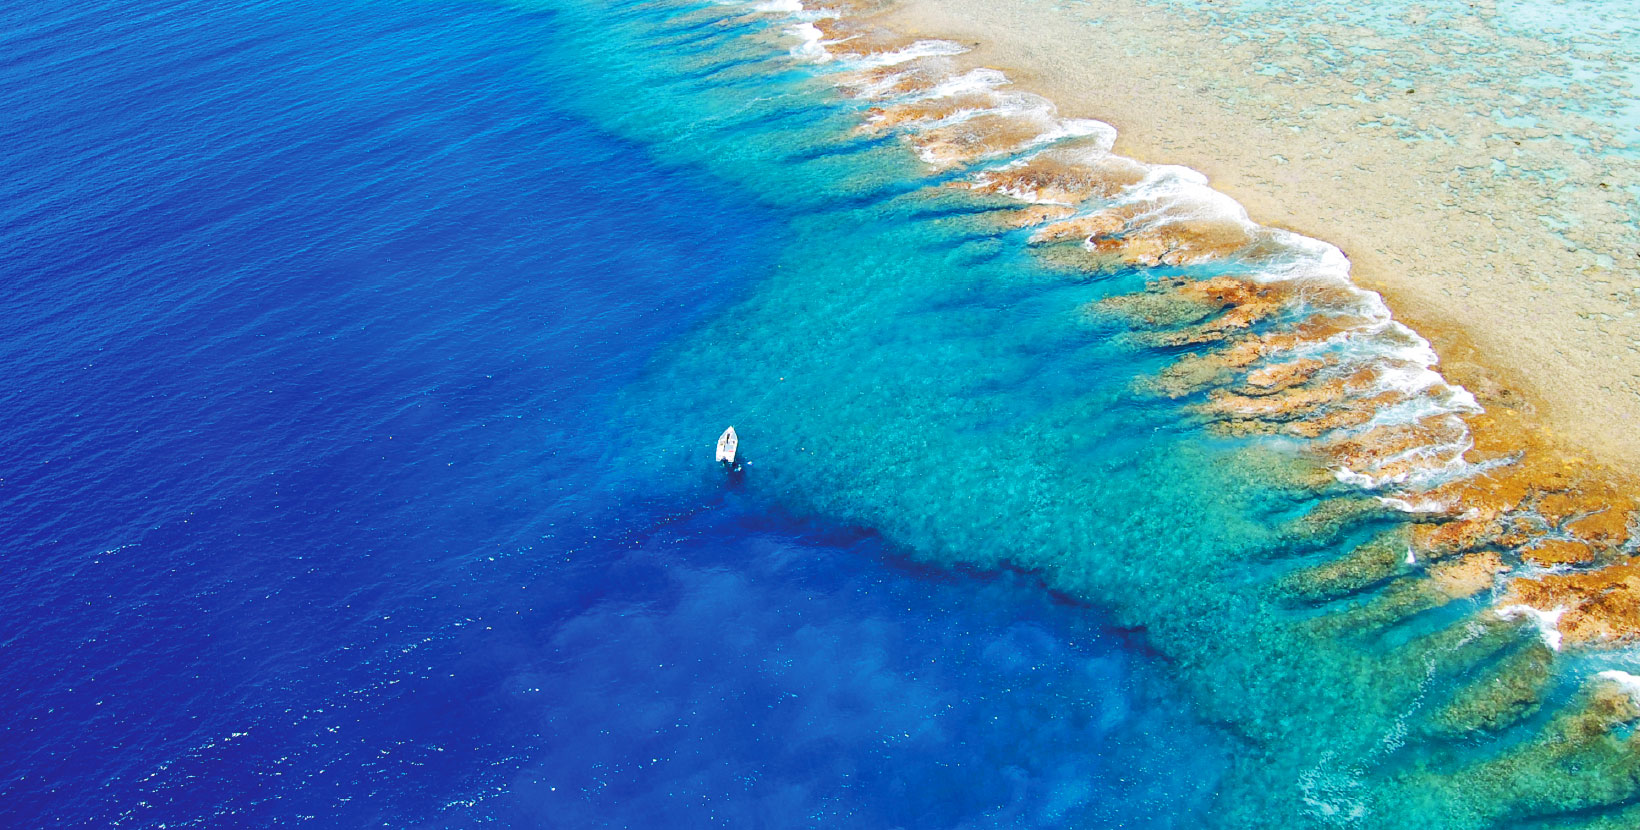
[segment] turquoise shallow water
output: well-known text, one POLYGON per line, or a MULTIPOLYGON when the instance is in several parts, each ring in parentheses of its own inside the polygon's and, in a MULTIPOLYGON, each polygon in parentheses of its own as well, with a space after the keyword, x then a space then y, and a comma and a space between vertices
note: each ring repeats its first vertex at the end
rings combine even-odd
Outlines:
POLYGON ((828 72, 788 56, 797 41, 777 15, 745 15, 745 6, 568 5, 563 36, 588 72, 575 106, 594 120, 652 146, 660 157, 708 168, 794 213, 779 261, 751 297, 705 327, 659 364, 630 407, 643 450, 624 463, 652 465, 666 480, 692 477, 702 438, 733 422, 751 460, 748 493, 803 513, 871 527, 915 558, 937 564, 1023 567, 1043 574, 1051 585, 1108 608, 1172 660, 1198 711, 1239 741, 1231 772, 1218 791, 1213 820, 1226 826, 1474 827, 1623 822, 1634 790, 1634 753, 1623 732, 1579 738, 1570 718, 1584 706, 1589 663, 1553 661, 1529 624, 1474 626, 1482 600, 1435 601, 1397 571, 1300 590, 1294 581, 1374 540, 1393 557, 1407 518, 1317 479, 1311 462, 1279 440, 1215 438, 1187 405, 1143 393, 1143 383, 1178 358, 1182 350, 1147 346, 1125 323, 1090 306, 1164 276, 1204 277, 1239 265, 1085 271, 1027 252, 1024 231, 1007 231, 993 215, 1010 204, 939 186, 949 174, 930 174, 895 137, 857 132, 865 106, 838 93, 828 72))

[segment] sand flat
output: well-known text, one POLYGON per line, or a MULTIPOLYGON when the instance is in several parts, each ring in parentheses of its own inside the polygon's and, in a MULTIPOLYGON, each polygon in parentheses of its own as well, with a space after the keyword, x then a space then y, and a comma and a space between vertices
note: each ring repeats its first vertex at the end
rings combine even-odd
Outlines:
POLYGON ((899 0, 884 14, 883 23, 914 36, 954 39, 975 48, 960 60, 1003 69, 1018 86, 1054 98, 1064 116, 1101 118, 1120 130, 1116 151, 1145 161, 1182 164, 1204 171, 1259 221, 1336 243, 1351 257, 1356 282, 1384 294, 1395 314, 1433 341, 1448 375, 1472 388, 1483 402, 1505 397, 1556 436, 1621 466, 1640 461, 1640 304, 1640 234, 1635 233, 1635 193, 1640 192, 1625 76, 1633 30, 1620 16, 1602 31, 1563 27, 1491 4, 1441 3, 1361 11, 1310 10, 1278 3, 1158 6, 1130 0, 1058 5, 1030 0, 899 0))

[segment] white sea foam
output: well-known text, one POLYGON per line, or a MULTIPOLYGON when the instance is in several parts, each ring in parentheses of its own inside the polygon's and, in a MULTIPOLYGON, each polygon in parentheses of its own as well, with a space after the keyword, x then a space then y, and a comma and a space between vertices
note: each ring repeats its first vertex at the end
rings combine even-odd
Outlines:
POLYGON ((1516 604, 1495 608, 1495 613, 1504 620, 1526 617, 1532 619, 1544 641, 1552 650, 1559 651, 1562 643, 1562 636, 1557 627, 1558 621, 1565 611, 1562 606, 1546 612, 1527 605, 1516 604))
MULTIPOLYGON (((995 186, 989 174, 1004 172, 1024 166, 1032 161, 1050 153, 1067 163, 1074 164, 1079 163, 1090 166, 1097 164, 1109 155, 1116 136, 1115 128, 1103 122, 1091 121, 1087 123, 1090 131, 1081 138, 1094 138, 1092 143, 1082 142, 1073 147, 1055 148, 1028 154, 983 172, 980 177, 995 186)), ((1020 186, 1004 186, 994 188, 998 192, 1020 201, 1032 204, 1053 204, 1070 206, 1070 202, 1046 197, 1040 189, 1020 186)))
POLYGON ((1343 484, 1365 490, 1377 489, 1379 485, 1376 479, 1369 475, 1357 472, 1347 467, 1339 467, 1332 470, 1336 480, 1343 484))
POLYGON ((997 70, 986 68, 977 68, 940 82, 924 93, 910 96, 908 100, 934 99, 969 94, 993 92, 999 87, 1011 84, 1005 74, 997 70))
POLYGON ((1137 227, 1145 223, 1168 224, 1187 221, 1227 221, 1250 229, 1255 227, 1242 206, 1232 198, 1211 188, 1205 175, 1191 168, 1174 165, 1153 165, 1142 180, 1128 187, 1113 203, 1118 205, 1151 204, 1150 208, 1134 216, 1130 221, 1131 226, 1137 227))
POLYGON ((1359 765, 1337 761, 1334 752, 1325 753, 1319 763, 1299 776, 1298 782, 1303 798, 1315 817, 1330 825, 1346 827, 1359 825, 1369 813, 1368 807, 1359 799, 1364 772, 1359 765))
POLYGON ((804 21, 791 27, 787 30, 800 39, 800 43, 790 49, 790 53, 793 57, 808 61, 822 63, 830 61, 834 58, 822 43, 824 36, 820 29, 811 22, 804 21))
POLYGON ((1599 677, 1613 682, 1625 690, 1636 702, 1640 704, 1640 677, 1625 671, 1617 670, 1605 670, 1598 673, 1599 677))
POLYGON ((1055 127, 1044 132, 1028 143, 1021 149, 1028 149, 1069 138, 1077 138, 1099 134, 1109 126, 1097 120, 1087 119, 1059 119, 1055 127))
MULTIPOLYGON (((987 106, 961 109, 937 120, 906 126, 909 131, 923 134, 959 128, 965 122, 981 117, 1000 117, 1030 124, 1038 130, 1029 138, 1015 145, 997 149, 986 155, 1017 155, 1037 147, 1067 139, 1099 134, 1109 126, 1096 120, 1059 118, 1052 103, 1046 99, 1029 93, 994 94, 994 102, 987 106)), ((943 147, 937 142, 919 147, 916 151, 920 158, 931 165, 940 166, 950 162, 942 156, 943 147)))
POLYGON ((1452 508, 1448 502, 1439 499, 1427 498, 1405 498, 1394 496, 1381 496, 1377 499, 1383 504, 1398 511, 1411 514, 1435 514, 1446 513, 1452 508))
POLYGON ((901 49, 866 55, 850 53, 846 50, 847 39, 826 42, 829 48, 845 60, 850 68, 866 69, 900 65, 916 59, 928 57, 946 57, 958 55, 968 51, 966 47, 950 41, 940 40, 919 40, 901 49))
POLYGON ((1028 93, 991 93, 985 105, 981 106, 966 107, 947 116, 932 121, 909 124, 908 129, 917 132, 939 129, 966 121, 980 115, 997 116, 1036 121, 1042 126, 1050 128, 1054 118, 1054 107, 1047 99, 1028 93))

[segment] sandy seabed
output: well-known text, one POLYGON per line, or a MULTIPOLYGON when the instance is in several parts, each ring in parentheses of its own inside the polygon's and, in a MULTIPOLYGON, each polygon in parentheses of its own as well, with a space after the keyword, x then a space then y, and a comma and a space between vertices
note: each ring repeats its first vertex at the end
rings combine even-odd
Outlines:
POLYGON ((958 60, 1005 70, 1016 85, 1055 100, 1063 116, 1098 118, 1119 128, 1116 152, 1145 161, 1187 165, 1209 174, 1215 187, 1242 202, 1255 220, 1337 244, 1350 256, 1356 282, 1383 294, 1395 313, 1434 343, 1449 377, 1470 387, 1485 406, 1520 409, 1552 437, 1624 468, 1640 460, 1640 256, 1636 219, 1640 173, 1632 74, 1640 56, 1640 11, 1602 9, 1595 3, 1547 5, 1447 2, 1330 8, 1270 3, 1155 4, 1126 0, 1055 4, 1038 0, 899 0, 881 22, 910 35, 956 40, 974 48, 958 60))

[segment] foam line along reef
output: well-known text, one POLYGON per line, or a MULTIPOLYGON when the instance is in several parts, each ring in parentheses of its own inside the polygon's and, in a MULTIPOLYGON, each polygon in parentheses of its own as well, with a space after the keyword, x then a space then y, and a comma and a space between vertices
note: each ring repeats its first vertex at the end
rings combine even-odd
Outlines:
POLYGON ((655 447, 640 457, 687 479, 700 440, 732 422, 757 461, 747 491, 791 509, 870 527, 918 558, 945 565, 1015 566, 1039 573, 1051 586, 1106 608, 1169 659, 1203 717, 1222 726, 1239 747, 1210 815, 1217 826, 1370 827, 1630 826, 1640 761, 1630 729, 1640 711, 1624 678, 1640 670, 1631 651, 1634 484, 1616 471, 1551 443, 1496 389, 1466 389, 1446 379, 1429 344, 1350 278, 1348 258, 1334 245, 1258 223, 1196 171, 1117 156, 1114 130, 1098 121, 1062 118, 1051 100, 1013 87, 1004 71, 968 63, 967 44, 901 35, 877 17, 889 4, 683 4, 665 21, 639 21, 628 4, 564 4, 598 33, 578 107, 672 161, 705 165, 792 212, 780 262, 746 300, 658 364, 640 400, 653 401, 631 427, 655 447), (640 72, 619 57, 652 43, 688 43, 646 50, 640 72), (777 127, 753 127, 772 109, 777 127))
POLYGON ((1640 56, 1640 20, 1632 4, 1606 1, 1434 0, 1345 5, 1273 0, 1107 0, 1097 3, 1040 3, 1033 0, 903 0, 880 18, 898 31, 972 45, 964 61, 1005 67, 1015 82, 1052 98, 1064 112, 1107 119, 1122 130, 1116 151, 1138 159, 1189 165, 1204 172, 1261 220, 1337 244, 1350 253, 1355 282, 1384 294, 1400 319, 1421 331, 1443 356, 1447 375, 1480 393, 1497 382, 1530 401, 1536 422, 1610 462, 1631 470, 1640 462, 1640 440, 1619 425, 1640 420, 1640 237, 1633 65, 1640 56))

